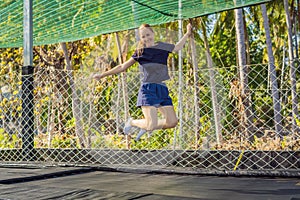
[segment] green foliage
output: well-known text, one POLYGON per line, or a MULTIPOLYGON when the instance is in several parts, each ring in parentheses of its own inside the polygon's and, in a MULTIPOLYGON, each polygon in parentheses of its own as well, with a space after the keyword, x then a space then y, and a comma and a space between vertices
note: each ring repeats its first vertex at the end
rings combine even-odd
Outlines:
POLYGON ((257 118, 263 121, 265 125, 273 126, 273 120, 270 120, 270 116, 273 116, 274 111, 273 108, 273 102, 271 97, 263 92, 257 91, 255 96, 253 96, 253 97, 256 113, 257 118))
POLYGON ((294 116, 297 126, 300 127, 300 118, 297 118, 297 116, 294 116))
MULTIPOLYGON (((199 29, 201 23, 205 23, 212 56, 215 68, 219 69, 215 81, 229 90, 231 80, 239 75, 238 67, 230 67, 236 64, 236 33, 234 21, 234 11, 230 10, 204 17, 193 19, 194 31, 199 69, 198 77, 200 81, 196 85, 200 88, 199 97, 199 113, 201 126, 200 137, 214 134, 212 119, 212 101, 210 92, 209 75, 205 69, 207 68, 205 49, 203 43, 203 34, 199 29)), ((64 130, 56 130, 51 145, 56 148, 78 148, 78 142, 75 133, 75 119, 72 112, 72 96, 68 78, 64 85, 60 85, 60 80, 49 77, 52 73, 47 73, 38 78, 51 82, 45 85, 36 85, 34 92, 36 98, 35 109, 35 116, 43 128, 49 125, 47 120, 53 115, 55 119, 52 123, 59 124, 64 130), (58 101, 56 94, 66 93, 68 101, 52 107, 52 103, 58 101), (62 91, 65 86, 67 91, 62 91)), ((91 74, 98 70, 94 68, 97 57, 105 57, 103 65, 104 71, 117 66, 118 51, 114 34, 92 37, 91 38, 67 43, 75 77, 85 76, 84 82, 91 74)), ((4 120, 9 115, 14 121, 19 118, 22 107, 19 92, 21 84, 19 69, 23 65, 22 48, 0 49, 0 87, 8 86, 10 95, 6 96, 0 90, 0 117, 4 120)), ((96 83, 82 83, 85 93, 80 97, 83 105, 93 102, 97 120, 109 119, 114 118, 113 107, 119 82, 121 76, 112 76, 96 83)), ((268 87, 268 73, 266 65, 250 65, 249 70, 249 86, 252 91, 253 108, 256 116, 266 122, 268 126, 273 126, 273 108, 272 99, 266 88, 268 87)), ((244 8, 245 19, 247 30, 247 41, 249 45, 248 54, 251 64, 255 64, 267 61, 265 46, 265 39, 262 19, 259 6, 254 6, 250 8, 244 8)), ((276 0, 268 4, 268 11, 270 23, 270 27, 276 66, 282 61, 286 45, 287 35, 282 1, 276 0)), ((183 68, 184 76, 190 82, 184 83, 190 87, 184 88, 187 97, 183 101, 183 113, 191 113, 189 117, 185 119, 185 138, 180 138, 187 141, 185 148, 191 148, 198 145, 193 144, 195 136, 194 129, 190 128, 194 124, 192 111, 195 105, 188 99, 193 96, 194 82, 189 48, 185 48, 183 55, 183 68)), ((34 46, 34 65, 43 68, 53 67, 60 72, 65 70, 65 59, 59 44, 34 46)), ((167 144, 174 143, 174 129, 162 131, 157 131, 149 138, 145 136, 138 142, 131 140, 131 148, 143 149, 147 148, 154 149, 167 148, 167 144)), ((139 78, 137 74, 138 68, 136 64, 127 71, 128 95, 130 110, 133 118, 140 118, 142 114, 141 109, 135 106, 139 84, 139 78)), ((92 148, 127 148, 125 136, 112 133, 107 135, 93 130, 92 148)), ((162 41, 177 42, 178 22, 171 22, 155 27, 156 39, 162 41)), ((228 122, 223 127, 231 133, 236 130, 237 121, 233 115, 234 108, 230 102, 230 98, 222 95, 225 116, 224 121, 228 122)), ((124 47, 127 40, 129 48, 122 57, 128 59, 132 54, 135 48, 135 40, 134 31, 119 32, 120 41, 124 47)), ((1 145, 5 148, 17 148, 20 142, 16 135, 9 135, 0 128, 1 145)), ((174 78, 167 83, 171 89, 170 93, 177 111, 178 107, 178 80, 174 78)), ((178 77, 178 54, 172 54, 176 71, 174 76, 178 77)), ((289 98, 282 112, 291 112, 291 102, 289 98)), ((86 123, 88 116, 84 116, 85 130, 86 133, 90 124, 86 123)), ((40 144, 35 146, 46 147, 48 143, 40 144)), ((94 17, 98 12, 88 14, 94 17)), ((188 21, 184 20, 184 29, 188 21)), ((179 136, 176 135, 175 139, 179 141, 179 136)), ((288 78, 282 77, 284 81, 288 80, 288 78)), ((299 119, 295 119, 299 125, 299 119)), ((258 138, 254 141, 259 143, 258 138)), ((218 91, 221 96, 222 91, 218 91)))
POLYGON ((10 149, 15 148, 20 148, 21 146, 21 140, 22 139, 18 138, 17 134, 10 134, 6 133, 4 129, 2 128, 0 128, 0 148, 2 149, 6 149, 6 148, 10 149))
POLYGON ((214 26, 215 26, 210 38, 209 38, 211 50, 212 57, 214 62, 217 67, 228 67, 236 64, 236 43, 235 34, 236 34, 234 26, 234 11, 227 11, 220 13, 216 22, 214 26))
POLYGON ((126 143, 125 136, 112 133, 107 135, 104 135, 97 131, 93 129, 92 130, 93 134, 94 134, 91 145, 91 148, 102 148, 107 149, 105 148, 116 149, 122 149, 126 148, 126 143))
POLYGON ((55 135, 52 140, 51 142, 51 146, 54 148, 79 148, 78 143, 78 139, 75 137, 69 134, 64 134, 62 135, 55 135))
POLYGON ((10 121, 14 121, 15 122, 19 117, 20 113, 22 109, 21 105, 21 101, 19 89, 22 82, 18 79, 18 75, 14 70, 13 72, 14 67, 8 67, 11 65, 6 65, 8 66, 2 66, 0 69, 0 119, 8 121, 8 116, 10 121))
POLYGON ((170 130, 158 130, 151 133, 148 132, 143 135, 139 141, 135 141, 134 139, 131 140, 132 144, 131 148, 134 149, 147 149, 149 150, 162 149, 166 148, 172 141, 174 136, 174 130, 172 129, 170 130))

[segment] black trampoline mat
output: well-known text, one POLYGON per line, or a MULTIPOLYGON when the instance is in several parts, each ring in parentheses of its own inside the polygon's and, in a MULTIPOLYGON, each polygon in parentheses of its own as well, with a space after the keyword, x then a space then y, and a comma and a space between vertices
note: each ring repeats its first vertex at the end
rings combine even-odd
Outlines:
POLYGON ((190 200, 194 199, 221 200, 242 200, 246 199, 263 200, 300 200, 300 179, 294 178, 275 178, 257 177, 207 176, 191 175, 132 173, 103 171, 87 168, 65 167, 35 168, 9 168, 5 167, 0 169, 0 199, 21 200, 38 200, 42 199, 93 200, 102 199, 115 200, 130 199, 153 200, 159 199, 166 200, 190 200))

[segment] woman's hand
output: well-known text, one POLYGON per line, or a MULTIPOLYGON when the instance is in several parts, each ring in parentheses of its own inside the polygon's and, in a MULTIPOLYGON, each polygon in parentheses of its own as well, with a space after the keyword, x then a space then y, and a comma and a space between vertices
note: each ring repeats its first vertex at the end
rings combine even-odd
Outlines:
POLYGON ((183 37, 177 42, 173 50, 173 52, 177 52, 182 49, 188 38, 192 33, 192 26, 190 22, 187 26, 187 31, 183 37))
POLYGON ((192 33, 192 26, 190 22, 187 26, 187 31, 186 33, 189 37, 192 33))

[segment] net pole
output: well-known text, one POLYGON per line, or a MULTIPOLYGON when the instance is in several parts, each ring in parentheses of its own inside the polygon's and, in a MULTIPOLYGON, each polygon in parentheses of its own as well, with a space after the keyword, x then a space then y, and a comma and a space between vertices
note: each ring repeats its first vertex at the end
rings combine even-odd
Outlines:
MULTIPOLYGON (((118 60, 119 64, 121 64, 123 63, 122 58, 122 51, 120 45, 119 37, 118 32, 115 32, 115 39, 117 44, 118 52, 118 60)), ((121 81, 121 76, 122 75, 118 74, 118 82, 117 99, 116 106, 119 107, 121 106, 120 101, 122 81, 123 79, 123 76, 121 81)), ((120 118, 119 111, 117 111, 116 114, 116 124, 118 128, 117 127, 116 132, 119 136, 120 133, 119 131, 120 123, 120 118)), ((128 113, 127 112, 126 107, 125 105, 125 113, 128 113)), ((125 114, 126 118, 127 121, 127 115, 125 114)))
POLYGON ((24 0, 23 15, 24 15, 23 28, 23 54, 24 64, 22 68, 22 92, 21 96, 22 102, 22 116, 21 120, 22 128, 22 150, 23 160, 28 161, 33 160, 34 136, 34 114, 33 91, 33 74, 34 70, 33 63, 33 20, 32 9, 33 5, 32 0, 24 0))
MULTIPOLYGON (((178 68, 179 73, 178 78, 179 83, 178 100, 179 123, 179 139, 180 145, 182 144, 183 134, 183 117, 182 94, 182 84, 183 86, 182 79, 182 50, 179 50, 178 53, 178 68)), ((178 0, 178 39, 179 41, 182 36, 182 1, 180 0, 178 0)))

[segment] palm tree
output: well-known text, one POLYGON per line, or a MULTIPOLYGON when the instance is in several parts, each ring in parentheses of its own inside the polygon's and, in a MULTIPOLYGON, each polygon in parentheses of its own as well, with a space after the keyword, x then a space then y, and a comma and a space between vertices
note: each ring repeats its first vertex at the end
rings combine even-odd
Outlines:
POLYGON ((266 5, 262 3, 261 7, 264 24, 264 26, 266 37, 267 50, 268 54, 269 62, 269 71, 271 83, 271 88, 273 102, 274 116, 275 130, 277 134, 277 135, 281 136, 282 135, 281 130, 282 132, 282 121, 281 108, 279 96, 277 78, 275 64, 272 48, 272 43, 270 33, 269 22, 266 9, 266 5))
POLYGON ((292 26, 290 17, 288 0, 284 0, 284 8, 286 15, 286 21, 288 33, 288 37, 289 53, 290 73, 291 88, 292 98, 292 112, 293 118, 292 122, 293 126, 293 133, 295 133, 297 128, 296 119, 297 117, 298 119, 298 102, 296 88, 296 70, 294 62, 293 42, 292 41, 292 26))
POLYGON ((235 20, 237 39, 237 48, 239 72, 240 84, 243 110, 242 113, 243 118, 241 120, 242 127, 244 128, 244 135, 249 137, 250 135, 249 134, 253 131, 252 114, 251 110, 252 111, 250 102, 250 93, 248 85, 248 71, 246 53, 245 39, 244 26, 243 15, 243 11, 240 7, 240 9, 236 9, 234 10, 235 14, 235 20))
MULTIPOLYGON (((118 85, 122 85, 123 90, 124 108, 125 117, 124 118, 126 122, 130 115, 129 112, 128 93, 128 88, 126 83, 127 78, 126 73, 123 73, 117 76, 121 77, 121 84, 119 83, 118 85)), ((126 57, 128 49, 128 43, 129 41, 128 34, 126 34, 123 46, 126 49, 122 49, 121 44, 120 46, 120 41, 118 33, 115 33, 117 48, 118 46, 118 60, 121 65, 126 58, 126 57), (124 51, 124 55, 123 53, 124 51)), ((127 135, 126 138, 127 147, 129 148, 130 147, 130 143, 129 142, 131 137, 129 136, 131 135, 127 135)), ((117 131, 118 133, 119 122, 119 118, 117 114, 117 131)), ((118 94, 121 92, 119 91, 121 87, 118 87, 118 94)), ((120 81, 120 79, 117 80, 120 81)))
POLYGON ((203 34, 204 44, 206 51, 207 63, 209 70, 210 83, 212 99, 213 107, 214 119, 216 131, 216 140, 217 144, 220 144, 221 139, 222 141, 221 125, 220 114, 220 110, 217 98, 216 86, 215 79, 215 72, 213 68, 212 59, 209 45, 206 33, 206 30, 204 22, 201 19, 201 26, 203 34))
POLYGON ((72 74, 72 65, 68 54, 68 50, 65 42, 61 43, 61 45, 62 48, 64 53, 66 64, 69 77, 70 84, 72 96, 72 108, 75 119, 76 127, 75 125, 76 130, 76 134, 79 139, 80 145, 82 148, 86 147, 84 139, 84 133, 82 120, 80 114, 80 100, 76 92, 76 88, 73 75, 72 74))
MULTIPOLYGON (((194 87, 194 101, 195 119, 194 118, 195 126, 194 128, 195 132, 195 139, 196 137, 195 148, 197 149, 199 144, 200 136, 200 130, 201 126, 200 121, 200 115, 197 113, 200 113, 199 103, 199 98, 200 90, 198 86, 199 79, 198 72, 199 68, 198 67, 197 55, 196 50, 195 39, 193 31, 191 37, 190 41, 191 55, 191 56, 193 68, 194 87)), ((193 26, 193 28, 195 24, 191 18, 190 21, 190 22, 193 26)))

